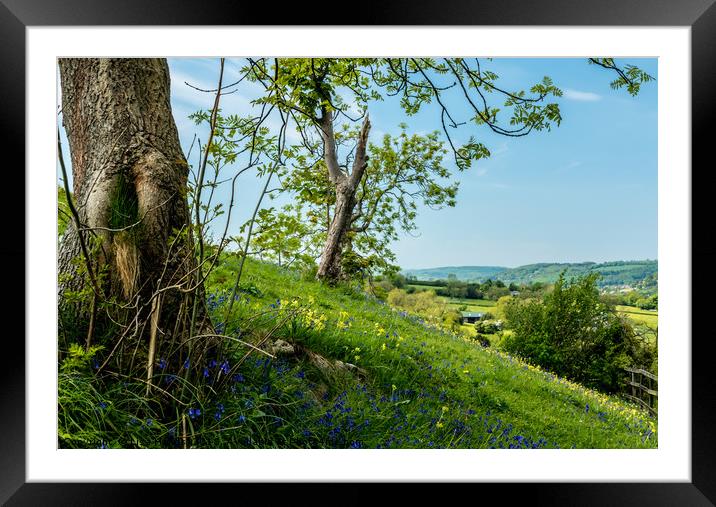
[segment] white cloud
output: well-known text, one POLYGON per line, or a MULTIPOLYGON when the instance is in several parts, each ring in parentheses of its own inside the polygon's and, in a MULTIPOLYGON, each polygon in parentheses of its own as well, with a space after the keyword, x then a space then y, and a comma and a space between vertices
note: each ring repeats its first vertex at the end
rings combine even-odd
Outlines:
POLYGON ((490 150, 491 156, 493 158, 498 155, 504 154, 505 153, 509 150, 508 145, 506 141, 502 141, 498 146, 493 149, 490 150))
POLYGON ((563 96, 569 100, 584 101, 597 101, 601 100, 601 96, 595 93, 575 90, 569 89, 563 89, 563 96))

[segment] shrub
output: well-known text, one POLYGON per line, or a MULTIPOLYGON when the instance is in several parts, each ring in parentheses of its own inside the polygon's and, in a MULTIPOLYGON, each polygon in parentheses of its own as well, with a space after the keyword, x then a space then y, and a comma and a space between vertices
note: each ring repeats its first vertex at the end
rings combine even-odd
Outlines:
POLYGON ((522 356, 553 372, 602 391, 613 392, 620 389, 623 376, 623 368, 627 366, 649 367, 656 353, 655 347, 649 348, 636 334, 626 319, 616 314, 613 308, 601 300, 596 284, 599 275, 595 273, 566 283, 562 274, 551 292, 541 300, 512 300, 505 305, 505 315, 513 333, 503 339, 502 347, 508 351, 522 356))

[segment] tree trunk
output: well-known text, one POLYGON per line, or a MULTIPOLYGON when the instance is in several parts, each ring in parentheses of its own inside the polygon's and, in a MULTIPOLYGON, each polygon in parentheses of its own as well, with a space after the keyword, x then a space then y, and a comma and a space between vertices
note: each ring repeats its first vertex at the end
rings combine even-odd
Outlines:
POLYGON ((330 282, 338 281, 342 276, 341 255, 345 242, 346 233, 350 224, 350 220, 355 204, 355 197, 356 189, 351 187, 347 181, 336 186, 336 201, 333 217, 328 231, 326 241, 322 253, 317 274, 318 278, 330 282))
POLYGON ((328 231, 326 241, 321 256, 317 273, 317 278, 330 283, 335 283, 343 277, 341 255, 351 223, 351 219, 356 203, 355 197, 360 182, 367 166, 367 157, 366 152, 370 123, 367 114, 359 134, 358 142, 351 172, 347 174, 340 169, 337 159, 336 146, 333 130, 333 121, 330 113, 324 109, 319 124, 321 133, 324 143, 324 159, 328 169, 330 181, 335 185, 336 201, 334 212, 328 231))
POLYGON ((211 325, 206 311, 202 286, 195 283, 197 266, 192 239, 192 229, 187 199, 188 165, 182 151, 170 104, 169 70, 165 59, 83 59, 59 59, 61 80, 63 124, 69 140, 73 178, 73 195, 81 223, 81 230, 71 223, 59 246, 59 299, 61 322, 77 322, 73 333, 86 331, 91 317, 86 299, 77 304, 70 294, 90 286, 79 255, 81 238, 94 247, 92 259, 99 277, 101 294, 94 294, 106 313, 104 321, 99 318, 95 334, 97 340, 106 340, 106 348, 113 349, 119 339, 124 340, 114 359, 121 365, 123 347, 134 350, 132 362, 138 360, 150 370, 155 358, 182 364, 192 349, 196 360, 206 349, 199 344, 188 344, 192 306, 198 297, 195 330, 206 331, 211 325))

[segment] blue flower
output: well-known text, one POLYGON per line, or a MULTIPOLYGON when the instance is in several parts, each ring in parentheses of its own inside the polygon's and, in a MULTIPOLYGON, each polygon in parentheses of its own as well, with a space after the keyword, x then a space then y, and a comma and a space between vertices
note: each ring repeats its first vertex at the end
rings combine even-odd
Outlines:
POLYGON ((184 362, 183 364, 183 368, 186 369, 188 369, 190 365, 190 361, 188 357, 184 362))
POLYGON ((207 378, 209 377, 209 373, 208 368, 205 367, 203 370, 203 375, 206 379, 207 378))
POLYGON ((193 409, 195 408, 190 408, 188 412, 189 415, 191 419, 195 419, 195 418, 200 416, 201 415, 201 411, 199 408, 193 409))
POLYGON ((208 367, 210 368, 214 368, 217 364, 217 361, 214 359, 213 359, 208 363, 208 367))
POLYGON ((229 360, 224 360, 221 364, 220 369, 224 374, 228 374, 230 370, 230 365, 228 361, 229 360))
POLYGON ((242 382, 245 380, 243 375, 241 374, 237 374, 232 377, 235 382, 242 382))
POLYGON ((162 358, 163 359, 160 359, 158 363, 158 367, 163 370, 166 368, 167 364, 166 360, 162 358))
POLYGON ((98 406, 99 406, 100 409, 105 409, 107 407, 107 403, 103 401, 101 402, 100 402, 98 406))
POLYGON ((302 379, 305 378, 305 372, 303 371, 299 371, 295 376, 298 378, 302 379))
POLYGON ((240 415, 238 418, 238 422, 241 423, 245 422, 246 421, 246 417, 244 415, 240 415))
POLYGON ((350 448, 352 448, 357 449, 362 447, 360 442, 356 441, 353 441, 350 446, 350 448))
POLYGON ((590 408, 588 403, 587 403, 585 408, 585 412, 587 412, 588 413, 590 408))
POLYGON ((149 426, 147 427, 152 426, 153 422, 154 421, 150 418, 148 419, 146 419, 146 425, 149 426))

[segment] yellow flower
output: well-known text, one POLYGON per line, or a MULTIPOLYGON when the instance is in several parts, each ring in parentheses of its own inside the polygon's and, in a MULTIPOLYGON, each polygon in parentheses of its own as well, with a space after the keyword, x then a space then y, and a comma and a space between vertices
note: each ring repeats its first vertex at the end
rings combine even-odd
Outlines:
POLYGON ((437 422, 436 426, 437 428, 441 428, 445 425, 441 422, 437 422))
POLYGON ((469 370, 463 370, 464 375, 465 374, 469 374, 469 370))
POLYGON ((381 347, 381 350, 384 351, 385 351, 387 347, 385 343, 383 343, 381 347))
POLYGON ((443 412, 447 412, 449 409, 447 406, 443 406, 442 409, 443 412))

